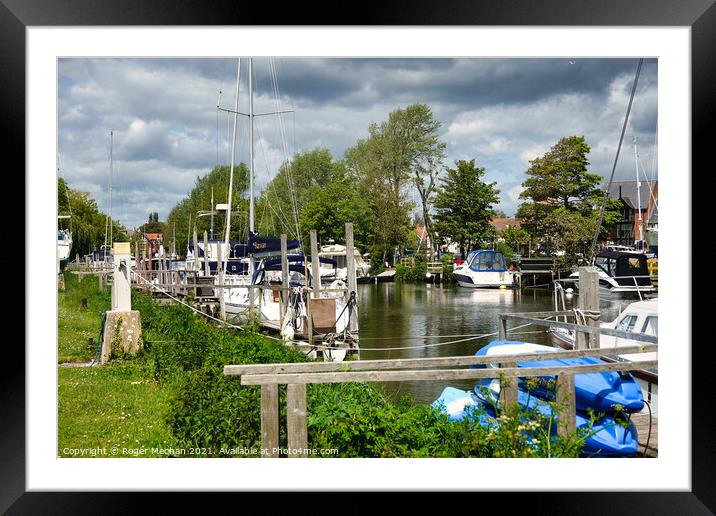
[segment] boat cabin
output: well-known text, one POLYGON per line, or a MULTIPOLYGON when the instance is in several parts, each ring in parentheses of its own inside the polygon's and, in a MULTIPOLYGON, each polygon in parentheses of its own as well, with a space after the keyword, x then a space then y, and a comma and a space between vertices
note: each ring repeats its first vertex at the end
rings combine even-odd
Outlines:
POLYGON ((604 272, 615 280, 619 285, 630 286, 634 286, 635 282, 639 286, 652 286, 650 278, 650 274, 647 265, 647 258, 645 254, 640 253, 613 251, 604 251, 597 255, 595 259, 595 265, 604 272))
POLYGON ((506 264, 504 256, 502 252, 493 250, 477 250, 472 252, 467 256, 466 264, 472 271, 479 272, 503 272, 508 270, 506 264))

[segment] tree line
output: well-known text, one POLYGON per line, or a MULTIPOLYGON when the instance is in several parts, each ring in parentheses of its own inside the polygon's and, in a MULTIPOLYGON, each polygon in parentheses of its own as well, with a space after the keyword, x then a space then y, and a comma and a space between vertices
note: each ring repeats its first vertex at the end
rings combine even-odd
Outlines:
MULTIPOLYGON (((289 163, 284 163, 256 200, 255 213, 256 231, 263 235, 289 234, 289 238, 306 239, 310 230, 315 229, 322 244, 330 242, 343 243, 345 222, 353 222, 355 245, 381 263, 392 260, 395 251, 402 253, 416 244, 416 223, 422 224, 435 248, 450 242, 456 242, 462 255, 477 247, 498 247, 509 253, 541 249, 547 254, 560 254, 566 263, 588 254, 604 195, 600 187, 602 176, 589 171, 589 146, 582 135, 563 137, 546 153, 529 162, 517 215, 522 227, 509 227, 497 234, 491 223, 494 216, 505 215, 494 208, 500 201, 498 184, 486 181, 486 170, 473 159, 459 160, 449 166, 445 164, 446 144, 439 139, 441 123, 426 104, 414 104, 392 111, 384 121, 370 124, 367 135, 345 151, 343 159, 335 159, 329 150, 321 148, 295 154, 289 163)), ((151 213, 148 224, 163 231, 165 247, 169 241, 182 255, 196 225, 198 235, 211 231, 214 205, 228 201, 229 166, 216 166, 205 176, 196 178, 194 187, 170 212, 164 224, 151 213)), ((249 182, 249 168, 241 162, 234 169, 231 239, 244 242, 248 239, 249 211, 247 193, 249 182)), ((608 201, 601 236, 620 218, 618 201, 608 201)), ((224 238, 225 216, 214 212, 213 217, 213 238, 224 238)), ((76 192, 78 203, 91 204, 86 195, 76 192)))

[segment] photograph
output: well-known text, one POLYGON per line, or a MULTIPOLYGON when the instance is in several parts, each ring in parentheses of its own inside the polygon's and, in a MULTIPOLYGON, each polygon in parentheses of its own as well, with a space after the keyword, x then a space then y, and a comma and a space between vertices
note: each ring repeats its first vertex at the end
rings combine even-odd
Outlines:
POLYGON ((659 59, 654 57, 244 57, 62 57, 57 59, 57 456, 61 458, 658 458, 659 59))
POLYGON ((320 26, 228 25, 224 19, 153 10, 108 18, 102 9, 77 12, 73 0, 67 13, 43 14, 18 5, 4 38, 19 44, 8 69, 5 102, 11 145, 25 149, 26 191, 26 334, 23 365, 8 370, 7 453, 0 508, 12 514, 141 507, 149 492, 238 492, 260 500, 265 492, 410 491, 513 493, 520 508, 545 503, 557 513, 601 513, 613 507, 698 514, 711 504, 709 441, 704 416, 704 348, 692 345, 692 201, 692 162, 709 148, 701 128, 711 111, 709 16, 618 9, 600 17, 586 4, 553 24, 535 9, 500 17, 458 19, 448 12, 432 21, 398 15, 395 25, 370 25, 320 26))

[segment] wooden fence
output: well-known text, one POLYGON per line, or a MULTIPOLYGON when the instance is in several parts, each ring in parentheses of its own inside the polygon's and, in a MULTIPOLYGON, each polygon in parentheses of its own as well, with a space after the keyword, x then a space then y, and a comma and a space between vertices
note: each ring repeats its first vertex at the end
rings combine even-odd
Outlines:
MULTIPOLYGON (((429 380, 477 380, 485 378, 499 378, 501 383, 501 404, 516 403, 518 392, 517 377, 556 376, 556 400, 561 409, 557 430, 561 436, 574 430, 576 414, 574 379, 575 374, 615 371, 626 371, 657 366, 657 361, 625 361, 584 365, 551 367, 517 367, 517 362, 558 358, 597 356, 605 354, 600 348, 579 350, 497 356, 473 356, 380 360, 360 360, 337 363, 325 362, 246 365, 225 365, 224 376, 240 376, 241 385, 261 385, 261 428, 263 457, 277 457, 279 448, 279 385, 287 385, 287 429, 289 457, 305 457, 307 453, 307 423, 306 384, 318 383, 412 381, 429 380), (466 366, 498 364, 498 367, 474 368, 466 366)), ((657 351, 657 344, 609 348, 609 354, 641 353, 657 351)), ((591 327, 583 326, 580 331, 592 331, 591 327)))

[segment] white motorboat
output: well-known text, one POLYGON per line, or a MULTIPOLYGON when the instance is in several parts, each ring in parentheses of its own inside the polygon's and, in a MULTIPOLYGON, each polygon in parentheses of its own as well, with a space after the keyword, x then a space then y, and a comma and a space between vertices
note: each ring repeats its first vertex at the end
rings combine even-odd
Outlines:
MULTIPOLYGON (((321 282, 328 283, 340 278, 343 282, 347 281, 347 269, 346 246, 338 244, 322 245, 319 253, 319 257, 335 260, 336 264, 335 267, 328 263, 321 263, 320 268, 321 282)), ((354 249, 354 258, 356 275, 358 282, 363 278, 367 278, 370 266, 363 259, 358 249, 354 249)))
POLYGON ((465 262, 454 269, 453 276, 460 286, 471 288, 512 288, 515 283, 515 278, 518 273, 517 271, 510 271, 507 267, 503 253, 495 250, 476 250, 470 252, 465 262))

